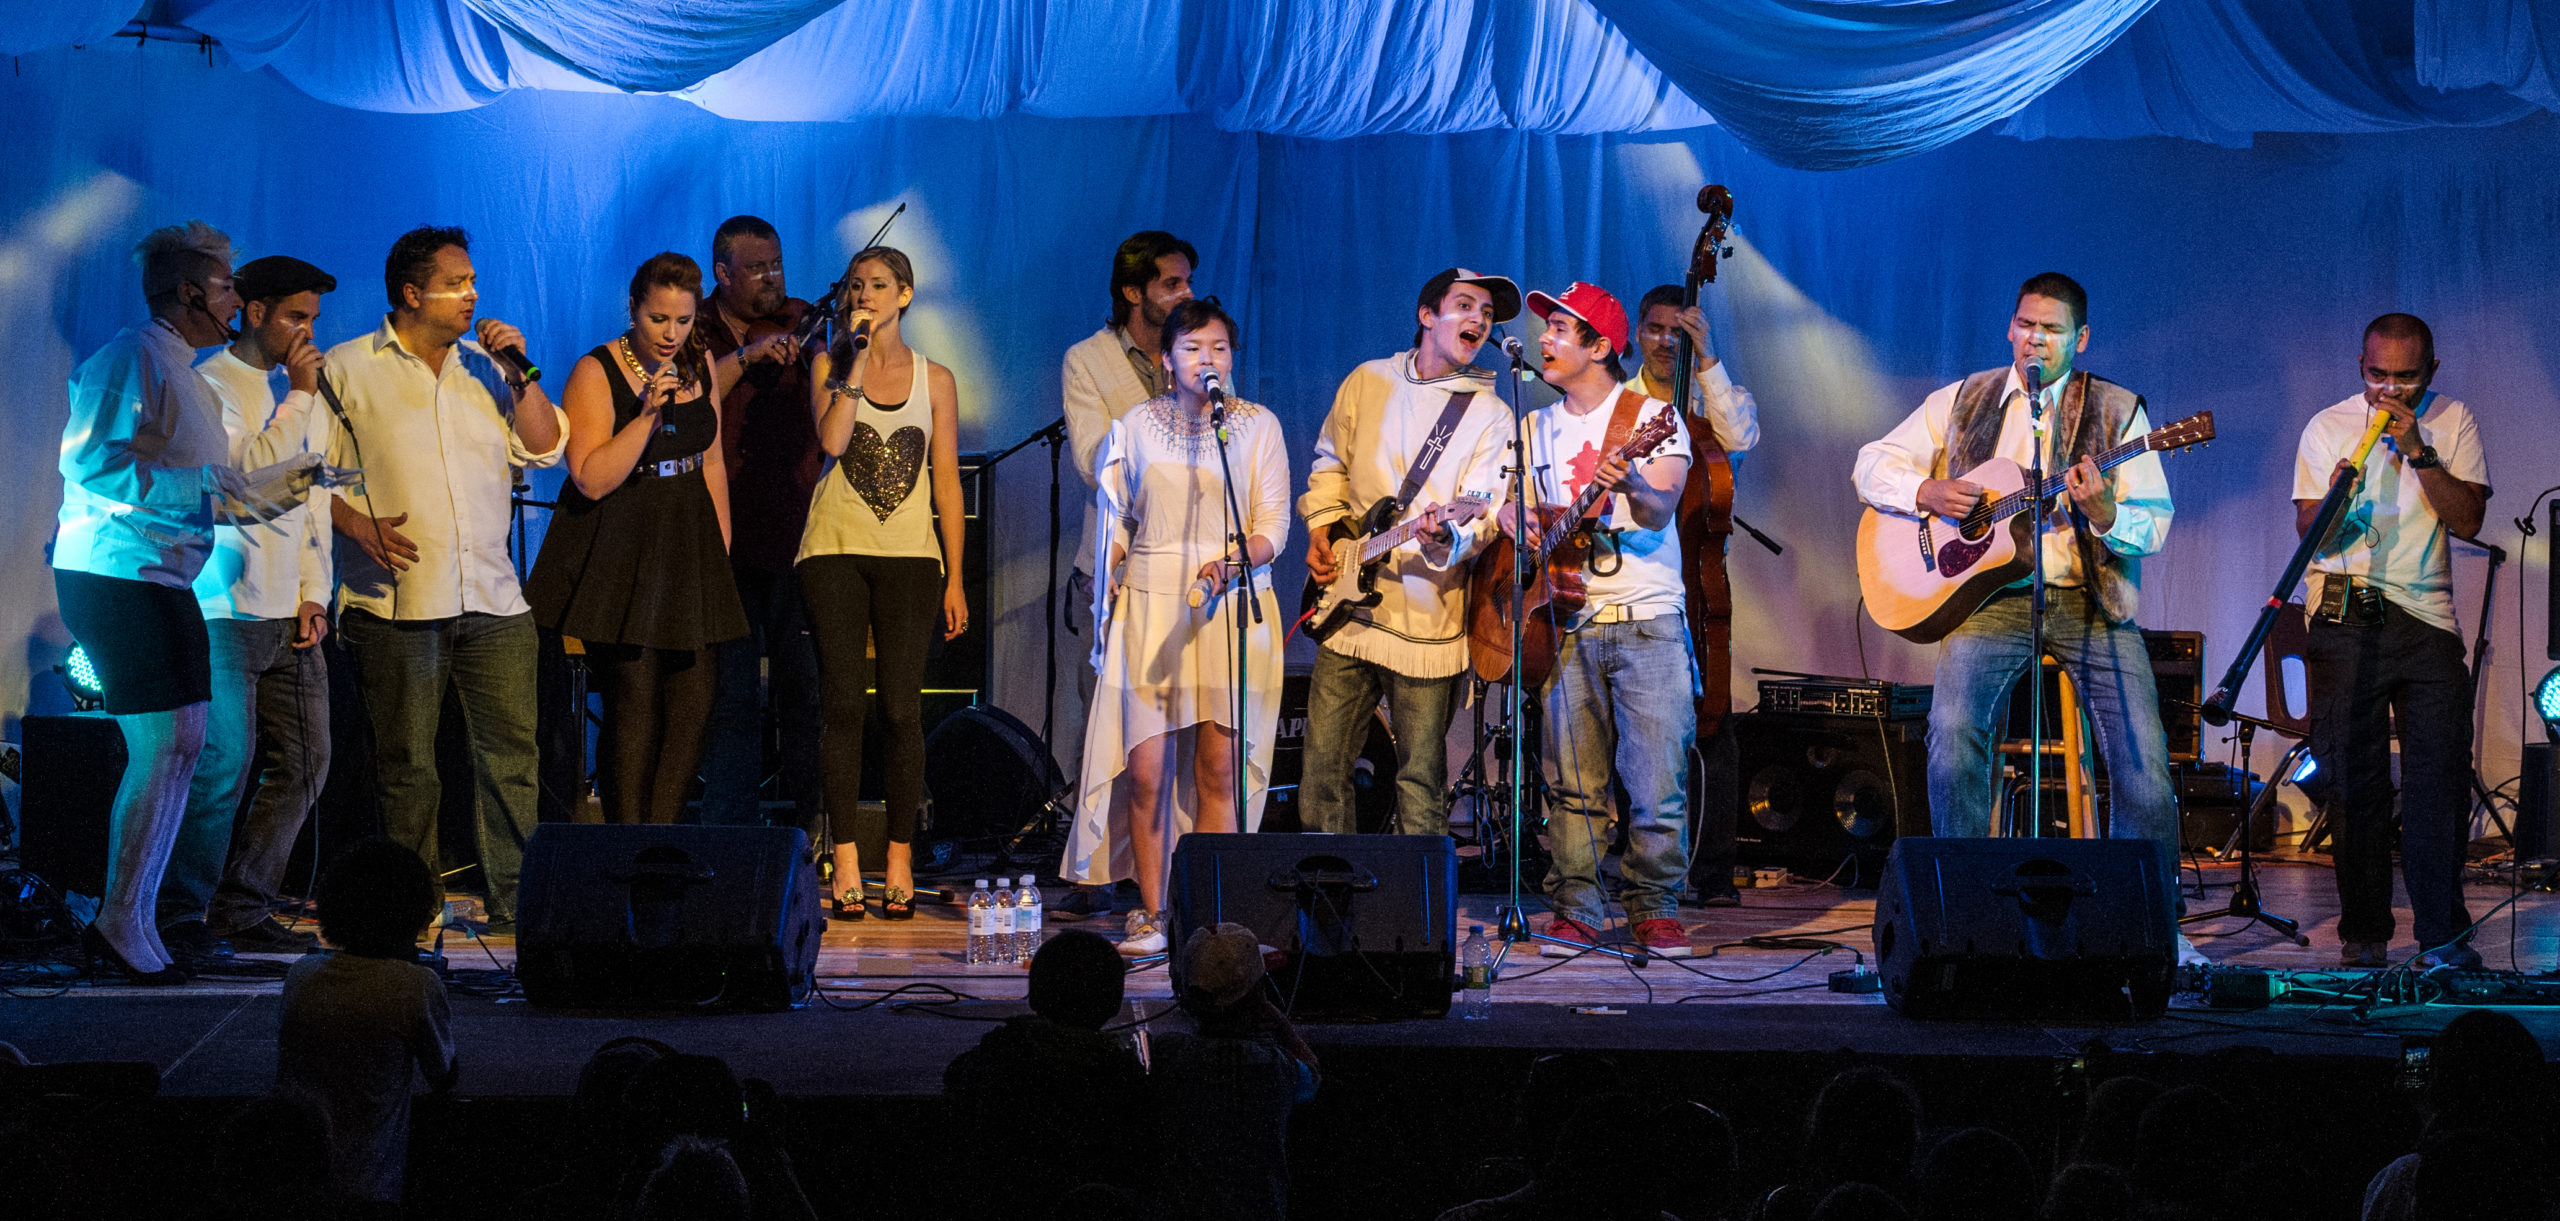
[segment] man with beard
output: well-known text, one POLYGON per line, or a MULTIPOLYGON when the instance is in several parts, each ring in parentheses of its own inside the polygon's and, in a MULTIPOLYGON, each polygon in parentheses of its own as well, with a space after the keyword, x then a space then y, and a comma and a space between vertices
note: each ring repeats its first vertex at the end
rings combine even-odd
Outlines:
MULTIPOLYGON (((1335 541, 1356 536, 1375 501, 1397 495, 1405 516, 1471 493, 1497 499, 1503 486, 1508 412, 1495 393, 1493 374, 1470 364, 1495 325, 1518 315, 1521 295, 1512 280, 1452 267, 1426 281, 1416 303, 1417 328, 1411 350, 1362 363, 1343 382, 1320 435, 1300 511, 1312 536, 1307 558, 1312 580, 1329 583, 1336 576, 1335 541)), ((1309 689, 1301 794, 1301 822, 1307 830, 1340 833, 1356 831, 1353 770, 1381 696, 1387 701, 1398 753, 1396 830, 1407 835, 1448 833, 1445 739, 1469 660, 1464 619, 1466 565, 1492 532, 1487 518, 1440 527, 1380 560, 1377 605, 1357 610, 1319 646, 1309 689)))
POLYGON ((2336 471, 2346 462, 2377 411, 2387 416, 2387 448, 2374 451, 2343 516, 2312 561, 2307 666, 2314 756, 2321 764, 2312 788, 2334 816, 2342 966, 2379 968, 2391 965, 2392 732, 2399 738, 2399 849, 2422 964, 2477 968, 2482 956, 2466 942, 2471 923, 2460 882, 2470 824, 2472 688, 2451 594, 2448 536, 2473 537, 2482 525, 2489 490, 2484 448, 2467 404, 2429 390, 2438 366, 2430 328, 2415 315, 2391 312, 2367 325, 2359 361, 2362 391, 2312 416, 2300 438, 2293 486, 2299 531, 2308 531, 2336 471))
MULTIPOLYGON (((1097 457, 1114 421, 1172 387, 1161 358, 1162 328, 1174 307, 1193 298, 1192 284, 1198 261, 1195 246, 1167 232, 1152 229, 1131 235, 1115 250, 1109 282, 1111 315, 1102 327, 1067 350, 1061 368, 1063 411, 1074 468, 1088 488, 1080 515, 1082 520, 1066 602, 1072 623, 1077 608, 1092 605, 1091 559, 1096 531, 1092 507, 1097 457)), ((1079 886, 1050 909, 1050 914, 1069 921, 1112 911, 1109 887, 1079 886)), ((1089 706, 1096 678, 1088 666, 1077 666, 1078 707, 1089 706)), ((1081 758, 1081 748, 1070 743, 1069 759, 1081 758)))
MULTIPOLYGON (((218 940, 238 951, 302 953, 317 944, 313 933, 286 929, 270 916, 290 851, 330 769, 329 674, 320 643, 327 634, 335 580, 327 506, 304 505, 266 524, 215 527, 214 553, 193 584, 211 646, 214 697, 177 844, 160 888, 158 917, 165 945, 188 958, 211 954, 218 940), (240 811, 242 789, 254 773, 257 784, 247 812, 240 811)), ((233 278, 241 306, 237 339, 196 367, 220 398, 233 465, 254 470, 299 453, 326 454, 332 418, 315 396, 322 355, 311 339, 324 294, 335 290, 335 277, 300 259, 272 254, 239 267, 233 278)))
MULTIPOLYGON (((1752 449, 1760 438, 1756 402, 1749 390, 1734 383, 1726 366, 1713 351, 1706 322, 1698 306, 1683 307, 1684 290, 1666 283, 1650 290, 1641 297, 1633 340, 1643 363, 1630 386, 1651 399, 1670 402, 1678 336, 1686 332, 1694 347, 1691 413, 1704 420, 1737 469, 1741 453, 1752 449)), ((1739 906, 1741 899, 1732 881, 1738 814, 1738 748, 1732 716, 1719 718, 1710 737, 1700 743, 1701 777, 1692 818, 1698 845, 1690 874, 1705 906, 1739 906)), ((1732 665, 1730 656, 1707 656, 1702 650, 1696 660, 1701 668, 1732 665)), ((1684 563, 1697 564, 1696 556, 1687 556, 1684 563)))
MULTIPOLYGON (((750 626, 749 635, 716 646, 720 674, 704 751, 702 820, 709 825, 756 825, 762 821, 764 704, 759 660, 770 660, 771 699, 781 732, 782 791, 794 805, 795 823, 816 832, 821 795, 818 764, 822 711, 815 649, 806 625, 793 565, 823 461, 809 404, 807 365, 786 341, 773 350, 774 360, 746 362, 719 410, 731 516, 730 567, 750 626)), ((710 358, 715 361, 772 334, 791 334, 810 305, 786 294, 784 262, 775 228, 758 217, 743 214, 722 222, 712 237, 712 267, 717 286, 698 315, 710 358)))

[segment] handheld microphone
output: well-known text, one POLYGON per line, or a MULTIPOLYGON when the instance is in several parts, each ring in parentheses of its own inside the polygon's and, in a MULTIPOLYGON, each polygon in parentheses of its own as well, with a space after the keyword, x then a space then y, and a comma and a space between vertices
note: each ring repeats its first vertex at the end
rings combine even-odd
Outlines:
POLYGON ((871 340, 872 319, 865 317, 856 322, 852 330, 850 342, 853 351, 858 353, 867 349, 871 340))
POLYGON ((1202 577, 1195 580, 1187 595, 1187 604, 1194 609, 1201 607, 1207 599, 1216 593, 1217 585, 1209 577, 1202 577))
POLYGON ((513 345, 493 349, 492 354, 513 369, 517 376, 527 383, 538 382, 542 373, 541 368, 531 362, 520 347, 513 345))

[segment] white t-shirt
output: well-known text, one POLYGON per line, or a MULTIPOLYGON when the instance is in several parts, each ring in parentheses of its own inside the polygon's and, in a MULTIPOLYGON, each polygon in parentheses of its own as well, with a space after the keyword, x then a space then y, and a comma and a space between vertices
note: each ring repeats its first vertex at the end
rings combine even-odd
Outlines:
MULTIPOLYGON (((1624 498, 1611 493, 1599 501, 1599 516, 1606 526, 1595 539, 1585 573, 1589 612, 1610 606, 1686 608, 1676 522, 1654 531, 1640 528, 1624 498)), ((1604 453, 1602 445, 1619 396, 1614 393, 1597 408, 1577 415, 1564 400, 1533 412, 1527 421, 1529 465, 1535 476, 1533 500, 1543 505, 1568 505, 1590 481, 1604 453)), ((1693 452, 1684 426, 1636 468, 1640 479, 1659 461, 1689 458, 1693 452)), ((1630 434, 1670 407, 1648 397, 1638 409, 1630 434)))
MULTIPOLYGON (((2311 564, 2309 605, 2318 606, 2325 574, 2344 574, 2379 587, 2387 599, 2424 621, 2459 636, 2451 589, 2448 533, 2427 499, 2419 475, 2386 435, 2376 446, 2343 517, 2311 564)), ((2317 502, 2327 495, 2331 471, 2346 458, 2370 423, 2372 410, 2360 393, 2316 414, 2305 426, 2298 446, 2293 498, 2317 502)), ((2419 404, 2419 432, 2424 443, 2434 448, 2447 474, 2465 482, 2487 486, 2489 477, 2474 418, 2465 404, 2432 392, 2419 404)))

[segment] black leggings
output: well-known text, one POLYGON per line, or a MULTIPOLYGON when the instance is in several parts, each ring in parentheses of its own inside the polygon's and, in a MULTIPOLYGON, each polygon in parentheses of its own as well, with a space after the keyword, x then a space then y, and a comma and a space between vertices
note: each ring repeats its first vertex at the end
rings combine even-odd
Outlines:
POLYGON ((810 557, 797 565, 805 609, 820 665, 824 707, 821 765, 827 821, 835 844, 853 844, 861 788, 868 689, 876 688, 887 736, 884 784, 889 842, 911 843, 924 797, 924 743, 921 689, 944 582, 938 561, 930 558, 839 554, 810 557))
POLYGON ((590 669, 601 679, 603 718, 598 747, 599 795, 607 822, 669 825, 679 821, 700 764, 718 672, 710 649, 671 650, 612 644, 589 644, 590 669))

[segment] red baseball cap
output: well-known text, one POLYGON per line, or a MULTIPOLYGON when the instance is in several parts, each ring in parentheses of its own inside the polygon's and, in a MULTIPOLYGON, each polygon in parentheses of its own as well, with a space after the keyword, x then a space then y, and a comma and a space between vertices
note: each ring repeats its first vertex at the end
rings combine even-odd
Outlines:
POLYGON ((1629 350, 1629 326, 1623 306, 1612 294, 1597 286, 1576 280, 1559 296, 1551 296, 1543 292, 1531 292, 1527 299, 1527 309, 1543 321, 1551 313, 1559 309, 1589 324, 1609 342, 1613 354, 1622 354, 1629 350))

